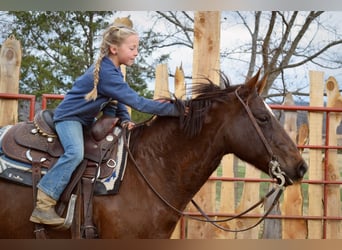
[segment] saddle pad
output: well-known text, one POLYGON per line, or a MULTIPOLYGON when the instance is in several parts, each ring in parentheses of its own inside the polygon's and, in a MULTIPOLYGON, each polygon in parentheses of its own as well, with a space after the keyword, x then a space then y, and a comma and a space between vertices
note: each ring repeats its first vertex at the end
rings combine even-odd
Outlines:
MULTIPOLYGON (((95 187, 95 194, 99 195, 103 195, 114 194, 118 193, 120 186, 124 176, 127 160, 128 153, 125 147, 123 135, 119 137, 118 144, 118 149, 116 155, 116 160, 115 158, 116 165, 112 173, 109 177, 101 179, 98 181, 96 186, 95 187)), ((120 134, 120 130, 117 126, 114 130, 114 134, 120 134)), ((128 132, 127 138, 126 138, 128 146, 129 142, 130 135, 128 132)))
MULTIPOLYGON (((26 163, 16 161, 9 158, 4 155, 0 153, 0 177, 12 182, 17 183, 28 186, 32 186, 32 178, 31 165, 26 163)), ((46 169, 42 169, 42 172, 43 176, 46 172, 46 169)))
POLYGON ((6 133, 13 125, 6 125, 8 126, 3 126, 5 127, 0 128, 0 155, 3 153, 2 146, 1 147, 4 136, 6 133))

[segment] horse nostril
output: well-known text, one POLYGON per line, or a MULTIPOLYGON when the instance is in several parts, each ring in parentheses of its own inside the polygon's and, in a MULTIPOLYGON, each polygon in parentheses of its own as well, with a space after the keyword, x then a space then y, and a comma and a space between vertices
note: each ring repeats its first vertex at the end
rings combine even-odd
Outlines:
POLYGON ((300 178, 303 178, 308 169, 308 167, 306 163, 304 162, 299 166, 298 170, 298 174, 300 178))

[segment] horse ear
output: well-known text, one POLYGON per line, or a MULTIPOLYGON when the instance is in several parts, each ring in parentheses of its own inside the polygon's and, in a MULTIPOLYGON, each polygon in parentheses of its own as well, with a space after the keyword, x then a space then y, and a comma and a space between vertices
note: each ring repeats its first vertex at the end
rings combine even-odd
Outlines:
POLYGON ((260 70, 258 70, 258 72, 251 78, 246 82, 246 86, 251 89, 255 88, 257 85, 260 74, 260 70))
POLYGON ((259 82, 258 80, 257 86, 256 84, 257 90, 257 91, 259 94, 260 96, 262 92, 266 85, 268 76, 266 73, 259 82))

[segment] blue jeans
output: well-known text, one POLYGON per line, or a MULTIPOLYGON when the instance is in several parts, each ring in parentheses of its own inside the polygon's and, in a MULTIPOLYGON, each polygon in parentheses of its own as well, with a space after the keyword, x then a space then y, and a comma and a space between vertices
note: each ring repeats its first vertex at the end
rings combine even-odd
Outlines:
POLYGON ((56 129, 61 143, 64 149, 64 154, 60 157, 56 163, 41 179, 38 184, 38 188, 45 193, 53 198, 53 199, 58 200, 69 182, 73 172, 81 162, 84 156, 84 148, 83 131, 82 124, 77 121, 62 121, 56 123, 56 129))

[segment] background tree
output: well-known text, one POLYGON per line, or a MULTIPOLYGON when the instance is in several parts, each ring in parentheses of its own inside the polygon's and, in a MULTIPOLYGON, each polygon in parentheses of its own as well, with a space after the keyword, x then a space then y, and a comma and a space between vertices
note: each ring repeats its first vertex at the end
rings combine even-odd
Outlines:
MULTIPOLYGON (((79 76, 93 63, 96 58, 100 40, 103 30, 110 22, 114 21, 113 16, 113 12, 81 11, 18 11, 20 12, 6 12, 7 18, 13 18, 12 25, 12 32, 21 43, 23 50, 23 56, 21 68, 20 93, 24 93, 35 94, 38 98, 44 93, 48 93, 63 94, 70 89, 73 82, 79 76)), ((164 56, 152 63, 146 63, 145 59, 149 52, 148 40, 142 40, 141 52, 145 55, 138 58, 138 62, 131 67, 127 67, 127 82, 140 94, 149 98, 153 96, 152 92, 148 90, 146 80, 153 77, 152 69, 153 65, 161 62, 168 57, 164 56)), ((146 119, 146 116, 137 112, 133 112, 133 119, 138 120, 146 119)), ((59 101, 51 102, 49 108, 54 108, 59 101)))
POLYGON ((96 52, 96 40, 100 34, 99 32, 109 23, 105 18, 113 14, 110 12, 72 12, 28 11, 28 12, 20 11, 8 13, 14 17, 12 33, 22 42, 23 54, 20 88, 22 93, 32 93, 39 96, 43 93, 63 93, 71 87, 72 82, 92 64, 95 58, 96 52))

